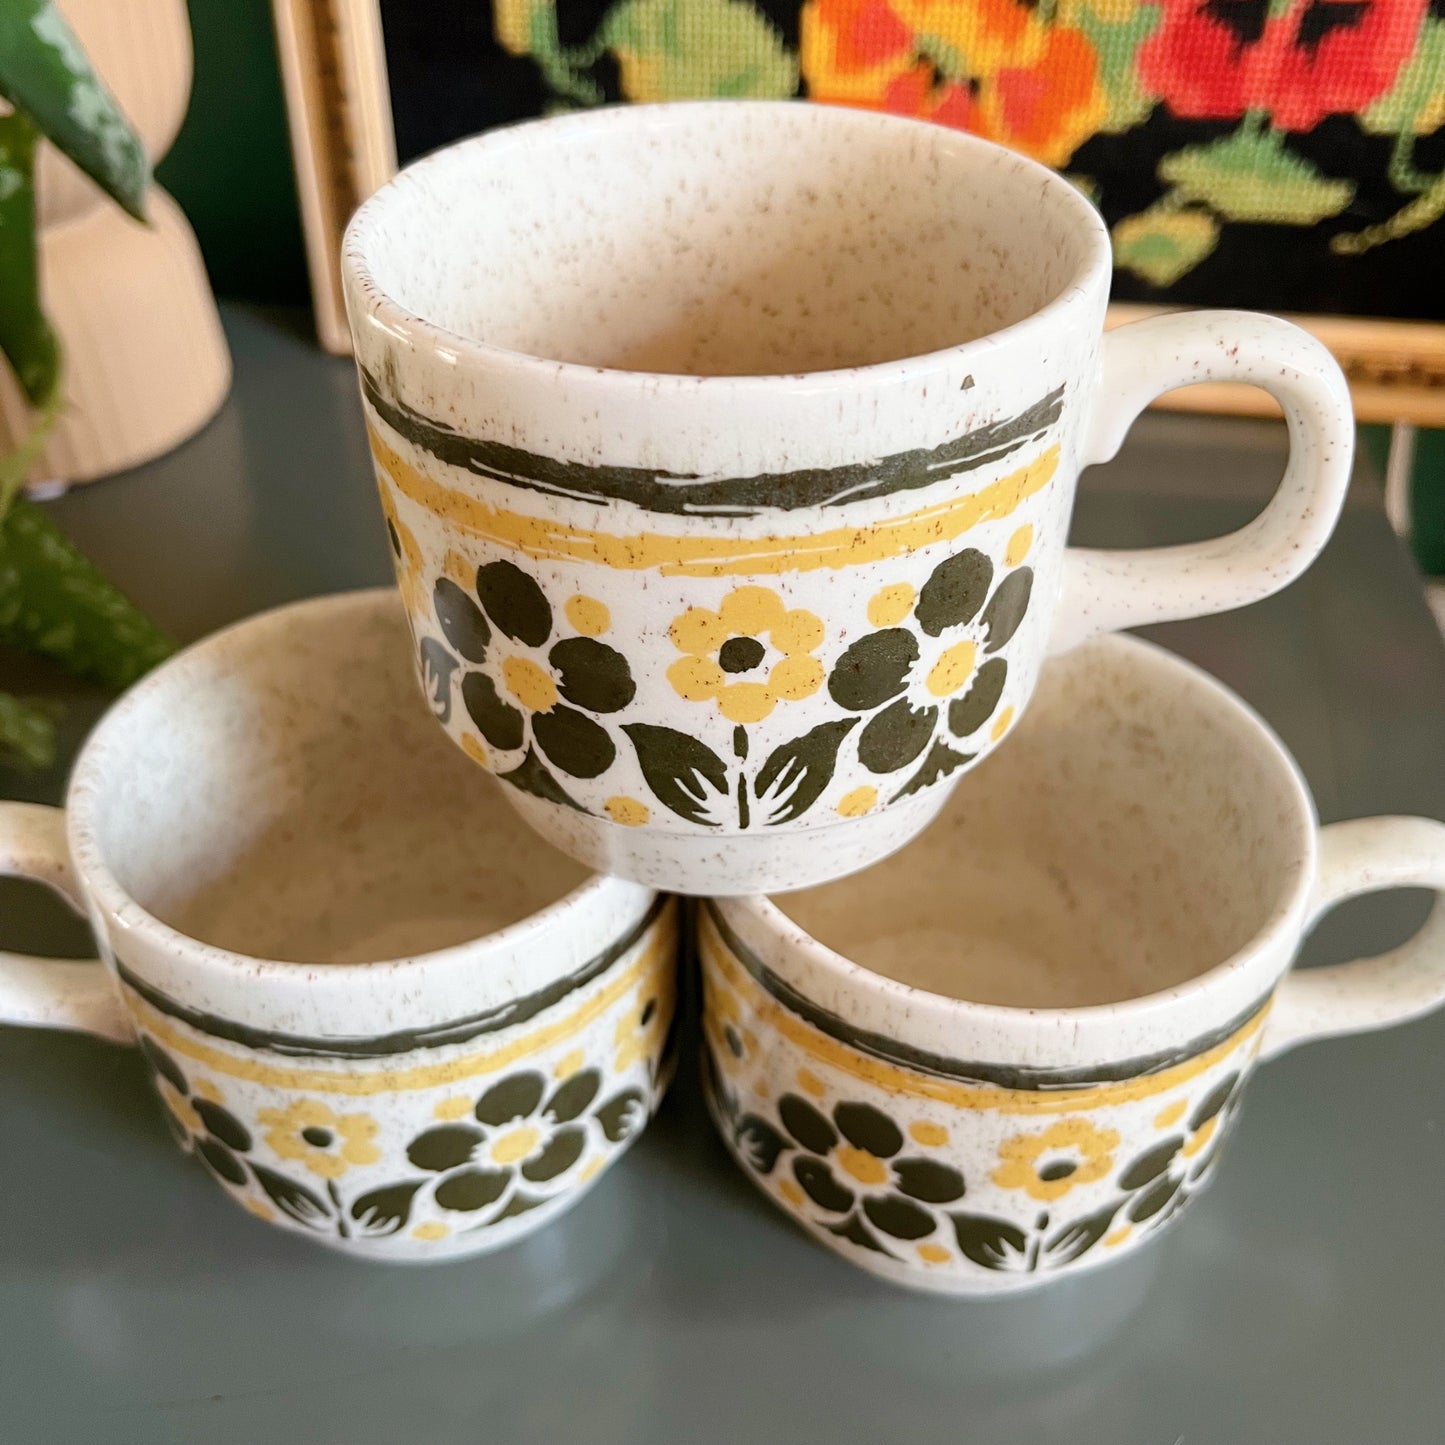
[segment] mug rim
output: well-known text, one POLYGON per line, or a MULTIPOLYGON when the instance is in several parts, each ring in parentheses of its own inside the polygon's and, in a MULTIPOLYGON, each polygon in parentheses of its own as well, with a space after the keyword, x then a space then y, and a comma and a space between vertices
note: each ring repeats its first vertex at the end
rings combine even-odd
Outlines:
MULTIPOLYGON (((636 892, 638 904, 650 903, 656 890, 596 871, 564 895, 516 922, 441 949, 366 963, 316 963, 258 957, 205 942, 171 926, 139 902, 120 882, 104 856, 95 818, 108 772, 124 760, 114 756, 112 730, 166 687, 174 686, 182 666, 248 630, 272 628, 282 619, 302 612, 320 618, 337 611, 376 611, 394 602, 404 622, 404 611, 397 588, 384 586, 330 593, 286 603, 249 615, 192 642, 141 679, 104 713, 84 742, 73 768, 63 803, 67 844, 82 890, 93 907, 119 927, 136 932, 166 956, 183 956, 188 966, 233 980, 243 976, 250 984, 335 981, 345 993, 365 980, 376 981, 421 968, 448 971, 459 966, 470 969, 490 954, 523 951, 542 933, 563 924, 582 907, 636 892)), ((553 972, 566 973, 565 956, 553 972)))
POLYGON ((748 919, 756 932, 781 946, 783 956, 801 956, 809 971, 836 984, 833 1004, 846 1014, 845 1000, 861 998, 876 1005, 888 1022, 889 1035, 905 1037, 933 1024, 941 1037, 962 1017, 1003 1034, 1031 1032, 1047 1038, 1072 1025, 1076 1043, 1134 1024, 1153 1027, 1176 1011, 1189 1013, 1189 1037, 1203 1036, 1208 1028, 1262 1008, 1294 958, 1317 875, 1319 820, 1310 788, 1291 752, 1256 710, 1206 670, 1149 640, 1119 633, 1083 645, 1138 655, 1146 665, 1182 674, 1234 714, 1288 783, 1302 845, 1289 865, 1290 875, 1265 918, 1243 944, 1222 960, 1178 984, 1111 1003, 1043 1008, 980 1003, 936 993, 881 975, 816 939, 764 893, 713 900, 713 906, 731 922, 748 919), (1273 959, 1282 965, 1259 978, 1273 959), (1282 959, 1277 956, 1281 942, 1289 942, 1282 959))
MULTIPOLYGON (((519 121, 487 130, 439 148, 408 163, 359 205, 346 226, 341 246, 343 290, 360 301, 366 321, 397 343, 423 342, 451 363, 523 371, 539 381, 698 395, 780 389, 809 393, 844 385, 905 383, 970 354, 1029 339, 1090 299, 1091 285, 1104 276, 1105 293, 1112 263, 1108 231, 1098 211, 1077 188, 1038 161, 973 134, 900 115, 812 101, 739 99, 670 101, 611 106, 519 121), (1033 173, 1042 191, 1076 214, 1080 229, 1089 235, 1084 256, 1072 274, 1045 303, 1011 324, 949 346, 888 361, 810 371, 722 375, 633 370, 552 359, 473 338, 412 312, 378 284, 369 259, 378 221, 396 204, 405 204, 404 189, 423 173, 468 165, 473 156, 494 155, 549 135, 575 131, 632 130, 668 124, 673 116, 704 111, 777 111, 803 106, 865 129, 923 132, 937 149, 1007 160, 1017 169, 1033 173)), ((351 316, 352 329, 359 332, 363 317, 351 316)))

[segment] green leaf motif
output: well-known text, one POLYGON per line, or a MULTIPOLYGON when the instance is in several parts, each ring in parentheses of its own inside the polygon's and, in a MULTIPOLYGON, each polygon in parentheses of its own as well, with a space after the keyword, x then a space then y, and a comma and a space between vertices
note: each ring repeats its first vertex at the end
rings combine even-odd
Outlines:
POLYGON ((75 674, 114 688, 126 687, 174 651, 174 645, 57 530, 42 509, 20 498, 0 520, 0 643, 54 658, 75 674))
POLYGON ((150 162, 137 136, 95 72, 70 27, 51 0, 8 0, 0 6, 0 94, 31 117, 39 131, 137 219, 144 220, 144 196, 150 181, 150 162))
POLYGON ((899 799, 913 794, 936 783, 973 759, 977 754, 962 754, 951 748, 941 740, 936 740, 920 768, 888 801, 895 802, 899 799))
POLYGON ((968 1259, 986 1269, 998 1271, 1021 1272, 1027 1268, 1026 1235, 1013 1224, 987 1216, 956 1214, 951 1217, 960 1250, 968 1259))
POLYGON ((1125 218, 1116 224, 1112 233, 1115 266, 1132 272, 1155 286, 1167 287, 1180 279, 1213 252, 1220 238, 1220 225, 1213 215, 1198 209, 1183 209, 1161 202, 1141 213, 1125 218))
POLYGON ((760 807, 771 809, 766 820, 770 826, 795 820, 813 806, 833 778, 840 743, 859 720, 849 718, 819 725, 803 736, 781 745, 771 753, 756 779, 755 794, 760 807))
POLYGON ((1281 132, 1253 129, 1247 123, 1230 135, 1203 146, 1188 147, 1160 160, 1158 176, 1174 187, 1177 199, 1205 205, 1232 221, 1310 226, 1343 210, 1354 196, 1355 182, 1328 178, 1310 161, 1290 151, 1281 132))
POLYGON ((728 794, 727 767, 723 760, 698 739, 672 729, 654 725, 637 723, 623 726, 623 731, 631 741, 646 782, 659 802, 687 821, 708 826, 717 826, 717 820, 709 815, 709 803, 728 794))
POLYGON ((790 98, 798 86, 798 61, 771 23, 746 0, 624 0, 608 15, 600 35, 618 57, 622 93, 633 102, 712 98, 790 98))
POLYGON ((396 1234, 407 1224, 415 1195, 424 1181, 417 1180, 382 1187, 358 1197, 350 1207, 351 1218, 358 1224, 357 1234, 363 1237, 382 1237, 396 1234))
POLYGON ((1120 1201, 1115 1201, 1094 1214, 1072 1222, 1051 1235, 1045 1243, 1043 1251, 1045 1262, 1050 1266, 1060 1266, 1076 1260, 1093 1247, 1106 1233, 1120 1206, 1120 1201))
POLYGON ((510 772, 497 774, 500 780, 522 791, 544 800, 582 812, 587 811, 569 795, 555 777, 541 761, 533 748, 529 746, 521 764, 510 772))
POLYGON ((1418 135, 1430 134, 1445 122, 1445 19, 1427 16, 1423 22, 1413 51, 1397 75, 1394 85, 1358 119, 1365 131, 1380 134, 1397 134, 1408 131, 1418 135))
POLYGON ((256 1180, 273 1204, 294 1221, 314 1230, 326 1230, 331 1222, 331 1209, 321 1198, 306 1187, 254 1162, 250 1167, 256 1180))

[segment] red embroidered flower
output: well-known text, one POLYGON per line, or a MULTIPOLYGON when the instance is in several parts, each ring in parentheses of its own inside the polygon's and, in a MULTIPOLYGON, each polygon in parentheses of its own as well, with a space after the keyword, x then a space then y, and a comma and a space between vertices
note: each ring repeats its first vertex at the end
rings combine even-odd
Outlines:
POLYGON ((1253 107, 1268 111, 1277 130, 1310 131, 1330 114, 1360 112, 1389 88, 1415 43, 1428 0, 1291 0, 1282 12, 1271 16, 1271 0, 1163 0, 1161 25, 1139 51, 1137 66, 1142 80, 1182 118, 1230 119, 1253 107))
POLYGON ((1096 130, 1107 109, 1096 52, 1081 30, 1060 21, 1041 21, 1034 10, 1019 0, 808 0, 802 9, 800 61, 811 99, 917 116, 984 135, 1055 165, 1062 165, 1096 130))

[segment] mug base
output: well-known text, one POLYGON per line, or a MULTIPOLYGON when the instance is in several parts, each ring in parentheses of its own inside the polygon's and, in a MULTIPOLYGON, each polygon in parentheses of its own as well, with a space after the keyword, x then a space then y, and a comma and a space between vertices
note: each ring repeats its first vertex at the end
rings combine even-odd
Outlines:
POLYGON ((783 893, 824 884, 871 866, 904 846, 929 825, 944 805, 953 788, 943 785, 872 814, 823 827, 783 832, 685 832, 621 825, 508 788, 510 804, 532 829, 559 850, 596 870, 676 894, 717 897, 783 893))

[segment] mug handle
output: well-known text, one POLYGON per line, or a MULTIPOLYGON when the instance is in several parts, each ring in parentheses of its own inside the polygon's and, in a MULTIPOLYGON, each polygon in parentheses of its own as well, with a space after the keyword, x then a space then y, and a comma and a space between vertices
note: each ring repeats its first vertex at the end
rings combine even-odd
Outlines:
POLYGON ((1437 898, 1428 919, 1410 940, 1388 953, 1333 966, 1295 970, 1278 987, 1264 1033, 1261 1056, 1270 1059, 1303 1042, 1332 1036, 1379 1029, 1414 1019, 1445 1003, 1445 898, 1445 823, 1414 817, 1379 817, 1331 824, 1320 831, 1318 875, 1310 905, 1310 924, 1345 898, 1393 888, 1417 886, 1436 890, 1437 898))
POLYGON ((1307 332, 1275 316, 1224 310, 1162 315, 1123 326, 1104 335, 1101 386, 1081 456, 1081 468, 1112 459, 1141 411, 1164 391, 1206 382, 1248 382, 1263 388, 1281 404, 1288 425, 1290 452, 1283 480, 1264 512, 1241 530, 1203 542, 1133 550, 1067 549, 1051 653, 1065 652, 1090 638, 1128 627, 1224 612, 1263 599, 1284 587, 1308 567, 1330 536, 1346 495, 1353 457, 1354 427, 1350 396, 1343 372, 1326 347, 1307 332))
MULTIPOLYGON (((67 961, 0 952, 0 1023, 77 1030, 122 1043, 134 1043, 134 1031, 107 969, 98 961, 67 961)), ((64 812, 58 808, 24 803, 0 802, 0 875, 27 878, 49 886, 83 917, 85 908, 66 844, 64 812)))

